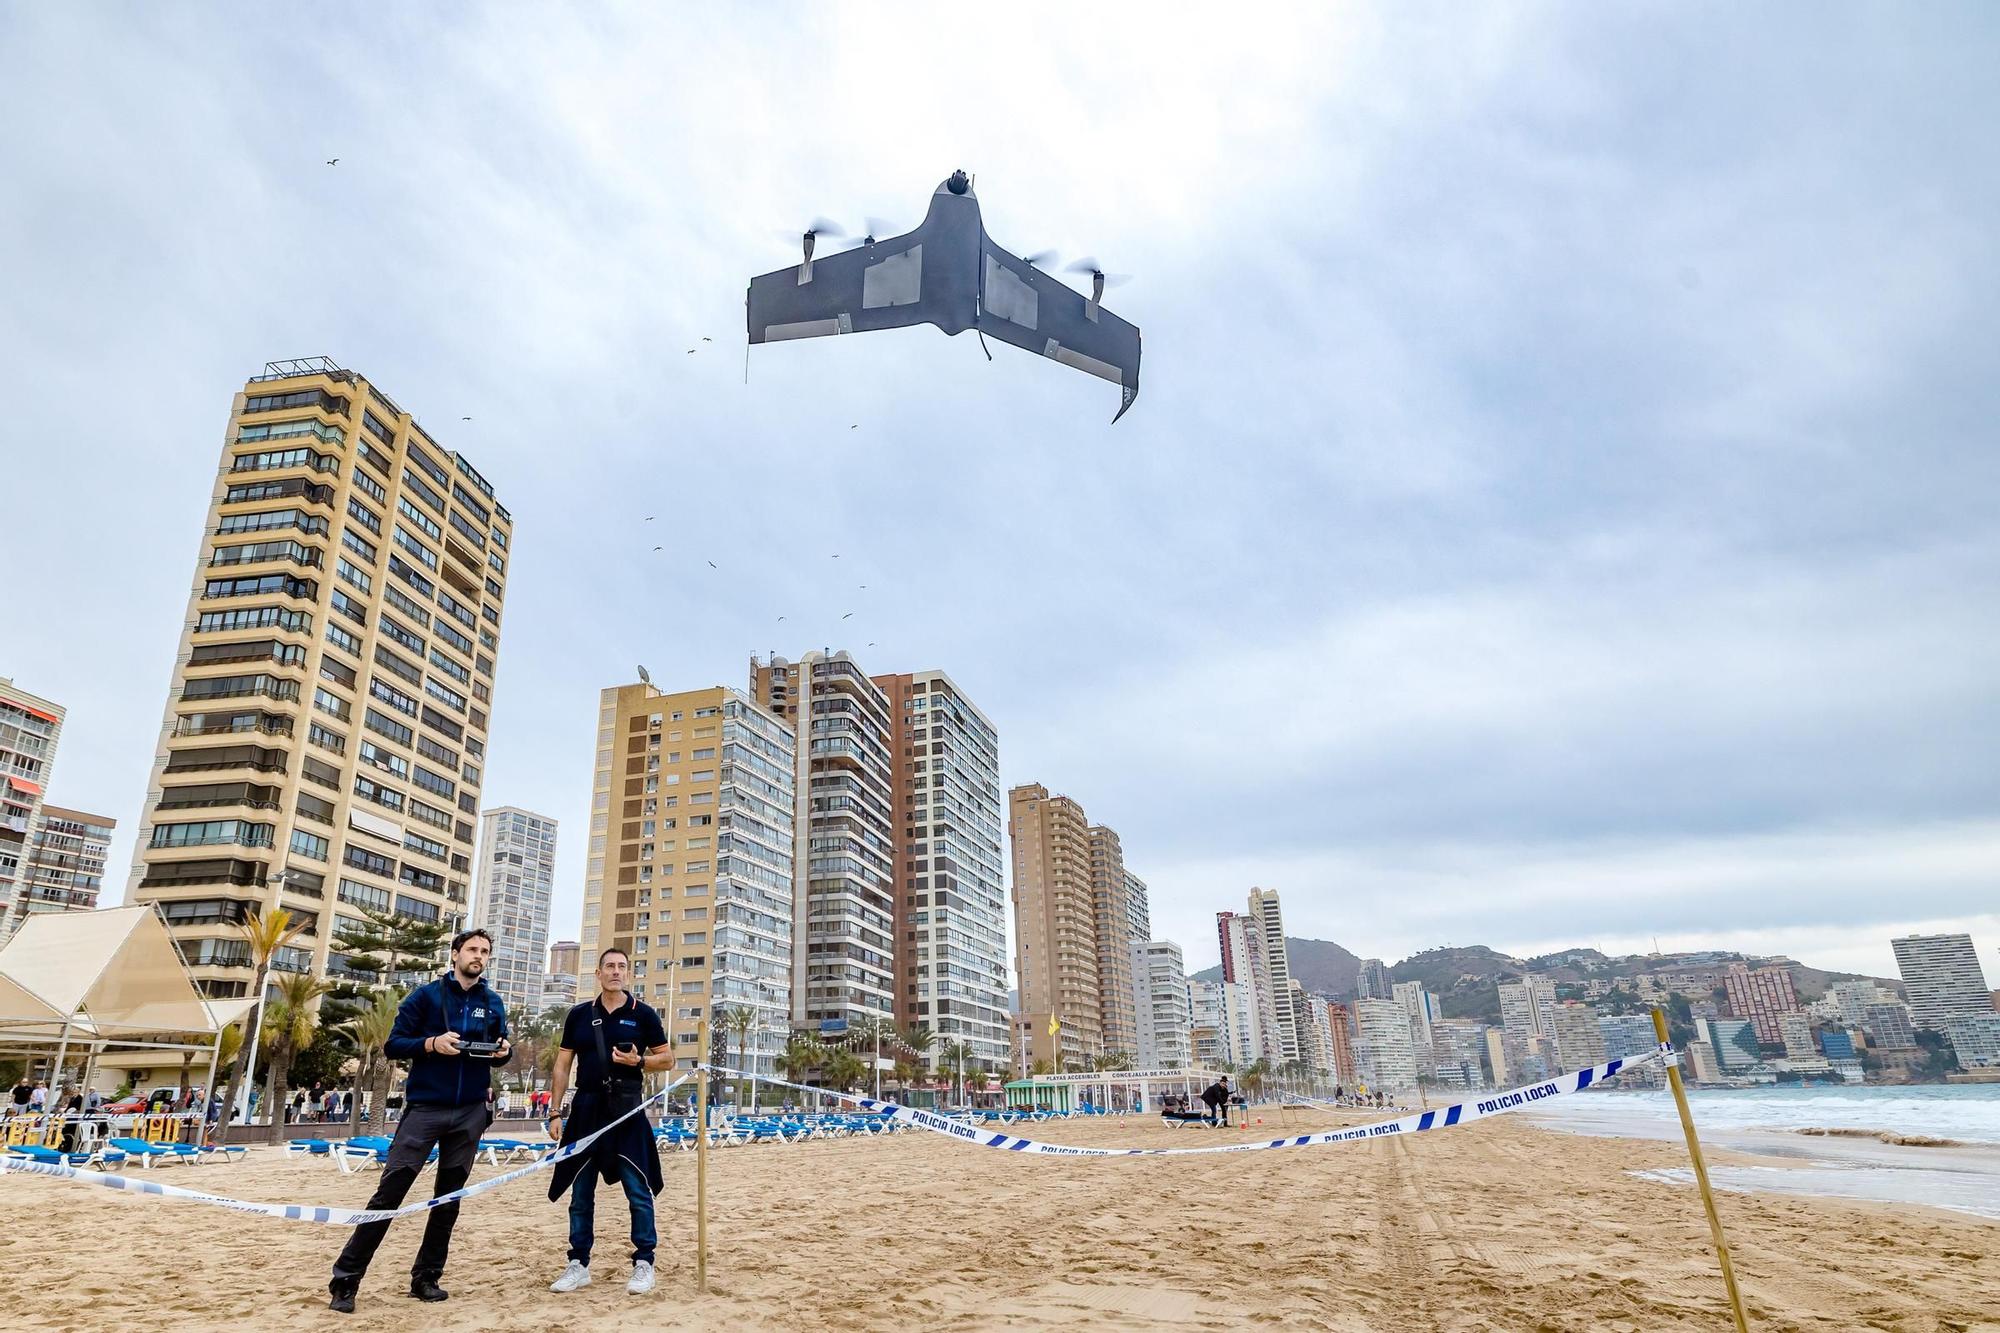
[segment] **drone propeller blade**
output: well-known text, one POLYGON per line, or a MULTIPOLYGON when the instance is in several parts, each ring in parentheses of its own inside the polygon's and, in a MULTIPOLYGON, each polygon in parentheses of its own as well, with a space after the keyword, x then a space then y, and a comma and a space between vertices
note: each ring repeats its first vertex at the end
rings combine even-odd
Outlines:
POLYGON ((874 216, 864 217, 867 236, 880 240, 901 234, 900 229, 892 220, 874 216))
POLYGON ((838 224, 823 217, 815 217, 807 226, 805 230, 817 236, 829 238, 843 238, 848 234, 838 224))
POLYGON ((1060 259, 1059 253, 1054 250, 1045 250, 1024 256, 1024 262, 1033 267, 1039 269, 1044 268, 1060 259))
POLYGON ((1132 275, 1106 273, 1094 257, 1083 257, 1066 266, 1064 271, 1102 278, 1107 288, 1119 286, 1129 281, 1132 275))

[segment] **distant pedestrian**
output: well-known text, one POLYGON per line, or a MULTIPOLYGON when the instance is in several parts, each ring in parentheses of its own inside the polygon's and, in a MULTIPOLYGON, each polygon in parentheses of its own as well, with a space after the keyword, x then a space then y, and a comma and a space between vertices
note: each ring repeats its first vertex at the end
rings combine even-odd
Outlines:
POLYGON ((14 1115, 26 1114, 29 1110, 33 1099, 34 1087, 23 1077, 12 1090, 11 1111, 14 1115))
POLYGON ((48 1088, 46 1083, 37 1081, 30 1095, 30 1110, 34 1113, 41 1113, 46 1109, 48 1100, 48 1088))

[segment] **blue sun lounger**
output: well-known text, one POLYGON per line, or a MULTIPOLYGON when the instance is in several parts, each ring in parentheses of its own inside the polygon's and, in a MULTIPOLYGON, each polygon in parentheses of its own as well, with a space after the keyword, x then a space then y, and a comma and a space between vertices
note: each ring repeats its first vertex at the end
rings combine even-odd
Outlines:
POLYGON ((123 1138, 115 1137, 108 1140, 110 1146, 138 1158, 144 1168, 151 1169, 155 1162, 174 1162, 182 1164, 197 1164, 200 1158, 199 1150, 189 1145, 157 1143, 137 1138, 123 1138))
POLYGON ((100 1147, 94 1151, 65 1153, 49 1148, 33 1145, 12 1145, 8 1150, 39 1162, 83 1167, 92 1165, 113 1166, 123 1164, 127 1155, 122 1151, 100 1147))

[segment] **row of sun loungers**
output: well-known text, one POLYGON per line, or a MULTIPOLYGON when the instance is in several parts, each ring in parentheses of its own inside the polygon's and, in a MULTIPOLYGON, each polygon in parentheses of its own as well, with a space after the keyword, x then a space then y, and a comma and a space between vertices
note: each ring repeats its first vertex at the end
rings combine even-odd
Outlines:
POLYGON ((130 1158, 137 1159, 143 1168, 150 1169, 159 1162, 193 1165, 216 1160, 237 1161, 247 1153, 242 1146, 190 1145, 175 1143, 158 1143, 136 1138, 113 1137, 72 1153, 35 1145, 12 1145, 5 1150, 41 1162, 96 1168, 121 1166, 130 1158))

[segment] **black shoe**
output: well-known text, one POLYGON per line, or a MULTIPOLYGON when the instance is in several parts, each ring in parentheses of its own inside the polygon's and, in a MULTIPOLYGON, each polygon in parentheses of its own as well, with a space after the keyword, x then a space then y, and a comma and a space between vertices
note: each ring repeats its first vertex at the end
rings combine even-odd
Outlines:
POLYGON ((356 1307, 355 1300, 358 1283, 335 1280, 328 1285, 331 1297, 329 1305, 332 1310, 342 1313, 353 1313, 356 1307))
POLYGON ((434 1277, 412 1277, 409 1295, 417 1299, 427 1302, 440 1302, 448 1299, 448 1293, 440 1287, 434 1277))

